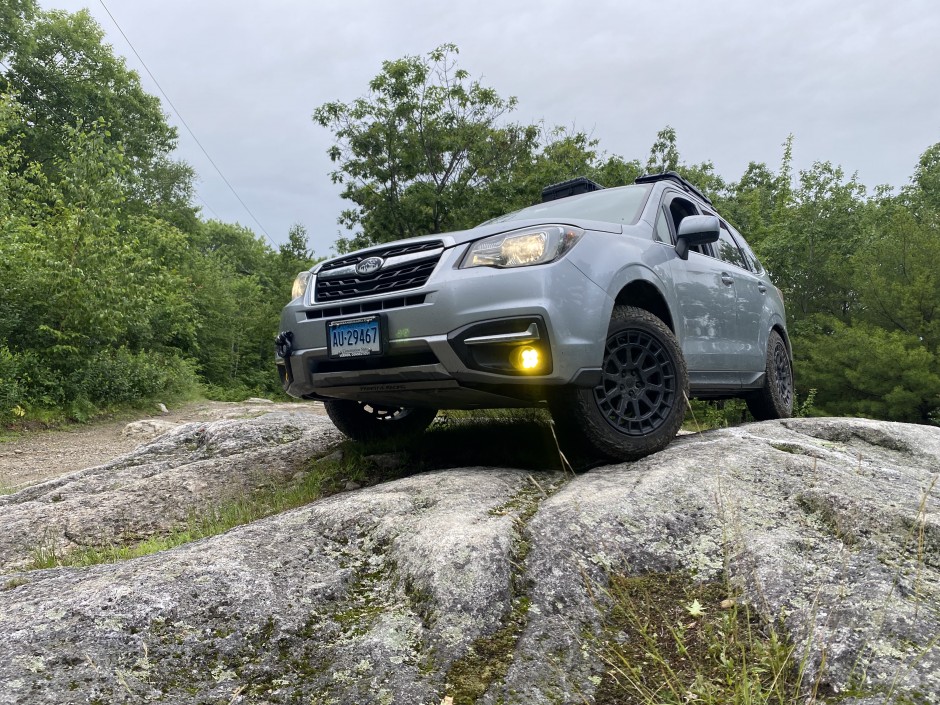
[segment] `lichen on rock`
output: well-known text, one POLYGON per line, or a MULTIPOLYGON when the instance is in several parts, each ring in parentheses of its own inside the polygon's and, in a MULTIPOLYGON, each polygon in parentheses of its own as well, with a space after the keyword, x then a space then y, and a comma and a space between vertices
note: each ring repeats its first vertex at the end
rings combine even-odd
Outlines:
MULTIPOLYGON (((447 695, 462 703, 589 703, 606 672, 591 639, 604 629, 610 576, 685 575, 696 581, 728 580, 739 600, 783 628, 821 697, 844 703, 940 702, 940 559, 940 486, 940 429, 853 419, 793 419, 683 436, 662 452, 637 462, 604 466, 565 480, 558 472, 476 467, 428 472, 333 496, 188 545, 124 563, 11 574, 0 594, 0 703, 166 702, 171 703, 440 703, 447 695)), ((289 460, 312 435, 327 433, 285 417, 261 417, 221 427, 177 429, 105 468, 0 498, 0 538, 20 525, 25 507, 99 507, 98 522, 118 522, 127 502, 164 501, 161 511, 172 516, 172 496, 194 497, 208 467, 234 483, 264 465, 290 478, 289 460), (236 438, 256 438, 254 450, 236 451, 236 438)), ((75 511, 69 532, 93 514, 75 511)))

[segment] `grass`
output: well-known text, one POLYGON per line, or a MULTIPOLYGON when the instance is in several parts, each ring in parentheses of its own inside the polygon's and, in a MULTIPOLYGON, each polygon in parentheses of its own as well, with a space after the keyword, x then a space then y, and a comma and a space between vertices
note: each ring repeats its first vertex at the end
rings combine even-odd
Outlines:
POLYGON ((682 428, 687 431, 698 432, 739 425, 753 420, 748 411, 744 401, 736 399, 712 401, 693 399, 688 401, 687 409, 682 428))
MULTIPOLYGON (((681 429, 692 432, 698 432, 736 426, 745 423, 753 423, 754 419, 748 410, 745 401, 741 399, 711 400, 693 399, 688 401, 687 411, 681 429)), ((801 399, 798 396, 794 398, 793 417, 805 417, 817 415, 815 407, 816 389, 810 389, 805 397, 801 399)))
POLYGON ((64 406, 44 407, 31 407, 22 417, 16 418, 6 423, 0 423, 0 444, 17 440, 30 433, 86 425, 99 422, 139 419, 142 414, 157 415, 156 403, 164 403, 171 407, 207 400, 202 393, 195 391, 182 394, 170 395, 140 400, 134 403, 122 403, 98 407, 91 405, 86 406, 79 410, 75 407, 64 406))
POLYGON ((612 605, 598 650, 605 669, 594 696, 596 705, 683 705, 690 702, 711 705, 796 705, 808 702, 802 690, 799 664, 794 662, 794 650, 772 625, 764 625, 747 607, 739 605, 724 582, 697 583, 687 574, 673 573, 638 576, 613 575, 606 593, 612 605))
POLYGON ((11 486, 7 485, 0 481, 0 496, 12 494, 18 491, 19 487, 15 485, 11 486))

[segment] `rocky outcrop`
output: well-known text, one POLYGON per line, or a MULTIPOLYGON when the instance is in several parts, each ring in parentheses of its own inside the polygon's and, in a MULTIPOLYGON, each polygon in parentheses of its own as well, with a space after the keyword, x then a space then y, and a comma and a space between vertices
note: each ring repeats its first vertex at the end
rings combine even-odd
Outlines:
MULTIPOLYGON (((13 574, 0 598, 0 703, 439 703, 449 694, 459 702, 589 703, 602 666, 588 644, 605 610, 602 588, 610 574, 685 573, 695 580, 729 579, 767 619, 781 620, 819 691, 849 703, 940 702, 940 509, 940 429, 847 419, 805 419, 757 424, 680 438, 665 451, 637 463, 600 467, 578 476, 481 467, 430 472, 336 496, 176 549, 119 564, 13 574), (478 675, 467 687, 468 669, 478 675)), ((290 420, 267 417, 236 423, 214 454, 238 463, 243 429, 274 430, 290 420)), ((171 460, 162 439, 113 465, 116 471, 171 460)), ((7 532, 8 509, 31 501, 20 494, 0 499, 0 535, 7 532)), ((116 512, 117 503, 101 505, 100 522, 116 512)), ((259 453, 279 453, 280 445, 268 443, 259 453)), ((184 441, 174 452, 191 452, 184 441)))
POLYGON ((310 458, 342 438, 328 419, 299 412, 274 412, 258 418, 165 426, 165 433, 112 462, 53 479, 0 498, 0 573, 27 564, 38 550, 62 555, 77 547, 125 543, 182 528, 193 515, 244 495, 248 491, 279 483, 292 476, 310 458))

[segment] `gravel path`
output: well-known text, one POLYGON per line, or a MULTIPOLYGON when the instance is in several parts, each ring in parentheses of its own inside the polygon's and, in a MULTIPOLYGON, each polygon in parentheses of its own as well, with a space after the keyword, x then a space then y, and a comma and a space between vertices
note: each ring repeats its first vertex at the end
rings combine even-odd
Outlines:
POLYGON ((205 401, 187 404, 163 414, 159 412, 151 416, 143 415, 116 421, 105 421, 48 431, 29 432, 6 442, 0 442, 0 493, 5 493, 72 472, 99 465, 128 452, 154 437, 155 432, 126 435, 125 430, 131 422, 150 419, 160 422, 181 423, 256 416, 274 410, 305 411, 312 414, 325 415, 323 404, 317 402, 297 403, 275 403, 264 400, 237 403, 205 401))

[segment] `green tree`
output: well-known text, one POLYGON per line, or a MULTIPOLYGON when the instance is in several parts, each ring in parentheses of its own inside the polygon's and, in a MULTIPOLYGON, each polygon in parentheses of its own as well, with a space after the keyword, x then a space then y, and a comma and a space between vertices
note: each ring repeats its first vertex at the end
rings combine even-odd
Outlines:
POLYGON ((191 383, 192 375, 180 356, 180 347, 193 338, 194 315, 188 298, 189 284, 174 266, 184 260, 187 244, 179 231, 152 217, 128 216, 123 210, 128 166, 121 150, 109 143, 102 125, 81 130, 62 128, 65 153, 54 158, 51 170, 42 169, 19 149, 18 118, 23 108, 7 98, 0 105, 0 159, 4 175, 0 182, 0 314, 0 347, 8 372, 0 375, 6 384, 12 377, 20 402, 27 406, 65 406, 80 410, 101 403, 130 400, 191 383))
POLYGON ((857 292, 847 263, 861 244, 865 198, 865 188, 854 175, 847 180, 842 169, 827 162, 816 162, 811 168, 800 172, 797 184, 792 193, 778 190, 769 226, 757 240, 759 251, 786 296, 789 316, 797 322, 819 312, 849 320, 857 299, 857 292))
POLYGON ((904 191, 904 198, 920 219, 931 221, 935 227, 940 227, 940 142, 929 147, 920 157, 910 184, 904 191))
POLYGON ((538 203, 541 199, 542 188, 580 176, 586 177, 606 187, 622 185, 632 182, 642 172, 638 161, 627 162, 617 155, 607 155, 598 150, 599 142, 582 131, 566 128, 557 127, 551 130, 542 130, 538 145, 527 158, 516 161, 511 172, 501 179, 490 182, 486 190, 476 195, 473 204, 479 214, 476 220, 480 221, 538 203))
POLYGON ((158 98, 143 91, 138 75, 103 41, 104 33, 88 12, 40 11, 33 0, 17 0, 0 14, 0 51, 8 68, 0 74, 0 92, 14 93, 22 107, 21 146, 29 162, 39 163, 48 172, 69 150, 66 127, 88 129, 96 125, 105 125, 104 140, 110 145, 122 149, 127 165, 123 178, 127 181, 126 206, 139 212, 156 209, 163 216, 182 226, 193 226, 196 210, 191 206, 193 169, 169 157, 177 142, 177 130, 169 125, 158 98))
MULTIPOLYGON (((298 272, 308 269, 318 261, 309 245, 309 240, 306 228, 301 223, 296 223, 289 228, 287 242, 279 246, 278 253, 278 270, 283 281, 289 286, 298 272)), ((285 288, 285 294, 289 290, 285 288)))
POLYGON ((794 345, 797 377, 817 390, 816 404, 825 413, 836 415, 859 415, 890 420, 923 423, 929 423, 940 407, 940 366, 936 355, 926 349, 918 337, 897 330, 889 331, 869 323, 858 323, 850 326, 833 317, 818 317, 814 319, 814 331, 803 335, 798 345, 794 345))
POLYGON ((677 144, 677 134, 675 129, 668 125, 657 133, 656 139, 650 150, 645 169, 645 173, 663 173, 669 171, 675 171, 692 183, 713 200, 720 199, 726 188, 725 183, 715 171, 714 166, 710 161, 703 162, 699 164, 689 164, 682 162, 677 144))
POLYGON ((650 150, 646 165, 646 173, 663 173, 669 171, 675 171, 679 168, 680 160, 677 144, 677 135, 675 129, 668 125, 658 133, 655 141, 650 150))
POLYGON ((330 102, 318 107, 312 116, 317 123, 334 131, 336 143, 328 152, 336 167, 331 175, 334 182, 343 184, 342 196, 355 204, 341 214, 339 222, 356 233, 352 241, 340 240, 339 249, 472 226, 486 217, 474 195, 509 175, 518 160, 529 158, 538 136, 538 128, 505 122, 505 117, 516 107, 516 98, 502 99, 494 90, 469 77, 468 72, 456 65, 457 46, 445 43, 425 56, 410 56, 382 63, 382 72, 369 83, 369 94, 350 103, 330 102))
POLYGON ((17 46, 18 40, 22 35, 24 23, 30 22, 38 9, 35 0, 6 0, 0 7, 0 59, 6 59, 11 51, 17 46))
POLYGON ((865 239, 850 260, 860 307, 857 318, 891 331, 899 331, 916 337, 933 354, 940 352, 940 248, 940 241, 936 229, 918 219, 913 211, 896 198, 889 197, 869 204, 869 215, 865 239))

